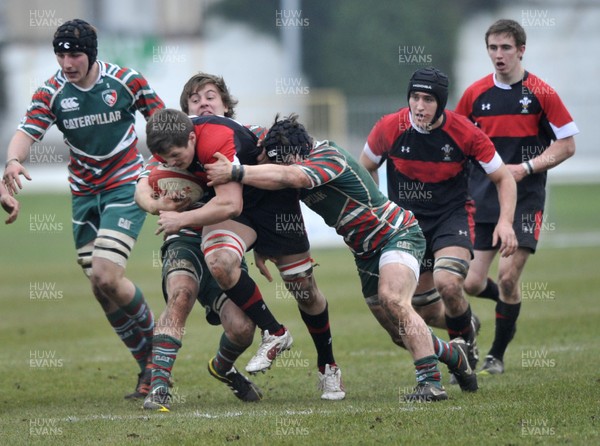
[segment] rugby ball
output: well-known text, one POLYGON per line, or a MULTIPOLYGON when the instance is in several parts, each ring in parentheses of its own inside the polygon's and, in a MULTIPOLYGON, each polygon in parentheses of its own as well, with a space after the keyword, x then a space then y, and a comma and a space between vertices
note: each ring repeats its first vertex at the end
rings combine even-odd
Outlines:
POLYGON ((202 180, 186 170, 161 164, 152 169, 148 177, 148 182, 155 192, 161 196, 166 196, 176 201, 180 201, 190 197, 192 203, 199 201, 203 197, 205 193, 202 180))

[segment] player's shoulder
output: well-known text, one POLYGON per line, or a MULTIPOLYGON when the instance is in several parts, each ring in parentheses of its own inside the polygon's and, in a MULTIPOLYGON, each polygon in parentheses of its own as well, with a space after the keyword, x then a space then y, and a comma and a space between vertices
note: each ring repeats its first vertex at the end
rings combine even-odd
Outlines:
POLYGON ((488 90, 494 87, 494 79, 493 74, 489 74, 477 80, 468 86, 465 90, 465 95, 470 95, 476 97, 488 90))
POLYGON ((123 67, 117 64, 109 62, 99 60, 98 62, 100 70, 100 75, 103 77, 110 77, 120 81, 124 83, 129 83, 139 79, 143 79, 143 76, 137 71, 131 68, 127 67, 123 67))
POLYGON ((45 81, 37 88, 33 94, 32 99, 35 102, 45 102, 49 103, 53 101, 61 91, 64 87, 67 81, 60 69, 56 73, 45 81))
POLYGON ((445 125, 454 127, 463 128, 469 128, 476 127, 473 122, 463 115, 454 111, 446 109, 444 112, 446 120, 445 125))
POLYGON ((466 141, 473 137, 479 133, 483 133, 474 123, 465 116, 459 113, 449 110, 444 110, 445 116, 444 131, 455 138, 457 138, 466 141))
POLYGON ((536 97, 552 97, 557 96, 557 92, 544 80, 540 77, 530 72, 526 71, 525 76, 523 82, 523 86, 533 93, 536 97))
POLYGON ((344 156, 344 150, 338 146, 332 141, 328 140, 324 140, 320 141, 315 141, 313 148, 310 152, 309 157, 313 157, 335 156, 344 156))

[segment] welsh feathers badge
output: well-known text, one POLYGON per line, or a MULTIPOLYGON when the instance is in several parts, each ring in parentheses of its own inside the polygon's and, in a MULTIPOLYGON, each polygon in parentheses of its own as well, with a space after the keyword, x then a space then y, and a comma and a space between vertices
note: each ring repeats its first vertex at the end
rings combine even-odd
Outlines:
POLYGON ((111 89, 103 91, 102 94, 102 98, 105 103, 109 106, 112 107, 117 101, 117 94, 116 90, 112 89, 111 89))

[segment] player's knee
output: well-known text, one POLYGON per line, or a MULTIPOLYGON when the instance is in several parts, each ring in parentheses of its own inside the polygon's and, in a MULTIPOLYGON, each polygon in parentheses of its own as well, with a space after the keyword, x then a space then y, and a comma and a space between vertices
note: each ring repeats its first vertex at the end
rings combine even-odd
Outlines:
POLYGON ((467 276, 469 265, 468 261, 455 257, 447 256, 443 256, 436 259, 434 265, 434 280, 436 288, 446 304, 461 300, 463 296, 464 281, 467 276), (448 274, 439 274, 443 272, 448 274))
POLYGON ((410 298, 405 300, 400 298, 397 294, 391 293, 383 293, 379 292, 379 301, 381 305, 388 313, 388 314, 392 314, 400 320, 407 320, 413 312, 413 310, 410 298))
POLYGON ((196 298, 195 290, 185 284, 179 284, 172 288, 169 293, 168 306, 179 313, 185 313, 190 304, 194 302, 196 298))
POLYGON ((445 280, 435 284, 444 303, 451 302, 460 301, 463 297, 463 286, 462 281, 456 280, 445 280))
POLYGON ((237 276, 236 272, 241 267, 241 263, 246 247, 244 241, 235 233, 228 231, 213 231, 203 236, 202 250, 208 267, 211 274, 223 289, 228 289, 235 285, 234 280, 237 276))
POLYGON ((504 274, 500 273, 498 280, 498 286, 503 296, 508 297, 515 297, 518 293, 518 280, 508 274, 504 274))
POLYGON ((104 270, 92 268, 90 279, 95 295, 108 296, 113 296, 116 292, 118 288, 118 282, 116 278, 111 274, 104 270))
POLYGON ((486 287, 487 278, 483 281, 478 278, 472 278, 470 273, 465 280, 463 287, 464 291, 468 294, 472 296, 476 296, 486 287))

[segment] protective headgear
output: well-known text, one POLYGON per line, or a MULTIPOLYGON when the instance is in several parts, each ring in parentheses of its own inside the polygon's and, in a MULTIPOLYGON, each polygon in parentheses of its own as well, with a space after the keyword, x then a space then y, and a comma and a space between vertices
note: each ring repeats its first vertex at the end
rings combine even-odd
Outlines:
POLYGON ((53 45, 55 53, 67 53, 80 52, 85 53, 88 57, 89 62, 88 71, 96 60, 97 54, 97 34, 95 28, 84 20, 79 19, 75 19, 66 22, 59 26, 54 34, 53 45))
POLYGON ((296 156, 305 157, 310 153, 313 144, 313 140, 306 130, 303 125, 297 122, 297 115, 292 114, 288 117, 281 120, 276 117, 275 123, 269 130, 262 144, 265 149, 267 157, 273 162, 278 163, 285 163, 296 156))
POLYGON ((407 100, 409 100, 411 92, 416 91, 427 93, 433 95, 437 102, 437 109, 431 124, 436 122, 442 114, 447 103, 449 82, 447 75, 435 68, 430 67, 428 68, 422 68, 415 71, 410 79, 407 94, 407 100))

